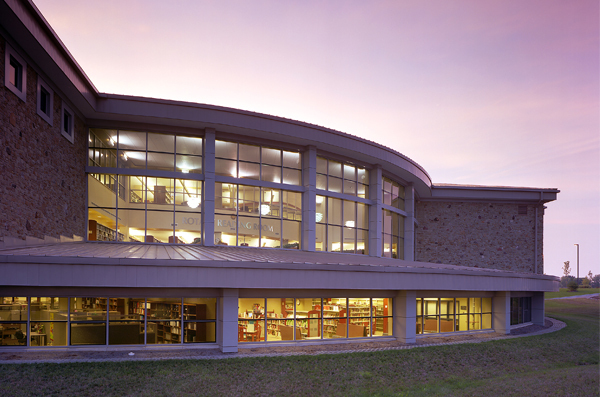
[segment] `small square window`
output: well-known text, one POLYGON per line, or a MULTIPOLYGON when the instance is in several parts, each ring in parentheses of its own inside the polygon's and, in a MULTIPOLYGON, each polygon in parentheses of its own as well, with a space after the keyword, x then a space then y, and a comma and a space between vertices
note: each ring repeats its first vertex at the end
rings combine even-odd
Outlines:
POLYGON ((5 86, 22 100, 26 101, 26 64, 20 56, 7 44, 5 54, 5 86))
POLYGON ((37 91, 37 111, 38 115, 44 119, 48 124, 53 125, 53 92, 38 74, 37 91))
POLYGON ((72 110, 66 105, 65 105, 63 100, 62 113, 61 134, 72 143, 74 142, 74 114, 72 110))

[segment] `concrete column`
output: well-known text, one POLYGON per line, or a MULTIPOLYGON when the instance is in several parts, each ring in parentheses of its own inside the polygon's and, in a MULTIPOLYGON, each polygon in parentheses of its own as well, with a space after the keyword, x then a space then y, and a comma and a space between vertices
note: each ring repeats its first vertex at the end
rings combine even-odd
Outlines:
POLYGON ((531 301, 531 305, 532 323, 539 325, 544 325, 545 321, 545 309, 544 292, 534 292, 531 301))
POLYGON ((500 292, 496 292, 493 298, 493 327, 495 332, 503 334, 510 334, 510 291, 502 291, 500 292))
POLYGON ((414 254, 415 230, 415 218, 414 207, 415 199, 414 187, 411 182, 411 184, 405 187, 405 211, 407 212, 407 216, 404 223, 404 259, 412 261, 415 260, 414 254))
POLYGON ((370 172, 369 198, 375 203, 369 207, 369 256, 381 257, 383 255, 382 232, 382 204, 383 200, 382 185, 382 168, 378 163, 370 172))
POLYGON ((316 147, 312 146, 308 146, 302 154, 303 158, 303 185, 305 189, 302 198, 302 249, 308 251, 315 251, 316 233, 316 174, 317 160, 316 147))
POLYGON ((214 215, 215 205, 214 201, 215 199, 215 130, 210 128, 205 128, 204 151, 204 188, 202 204, 203 234, 203 244, 206 246, 214 246, 214 241, 215 219, 214 215))
POLYGON ((405 343, 416 343, 416 291, 399 291, 393 301, 393 334, 396 338, 398 340, 405 343))
POLYGON ((222 294, 219 300, 218 313, 218 333, 217 342, 220 346, 220 350, 225 353, 234 353, 238 351, 238 298, 239 296, 238 289, 223 289, 222 294))

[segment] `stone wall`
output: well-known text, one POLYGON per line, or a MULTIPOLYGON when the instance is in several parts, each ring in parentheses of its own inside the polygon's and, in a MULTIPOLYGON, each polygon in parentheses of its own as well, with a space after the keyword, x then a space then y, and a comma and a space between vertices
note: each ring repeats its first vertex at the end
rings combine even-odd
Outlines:
POLYGON ((26 103, 20 99, 4 85, 5 67, 5 39, 0 36, 0 239, 6 236, 24 239, 28 236, 42 238, 47 235, 53 237, 78 235, 84 237, 86 232, 85 219, 86 180, 84 171, 86 160, 86 136, 84 124, 79 117, 75 117, 74 145, 60 134, 62 100, 58 94, 54 92, 53 126, 51 126, 37 114, 37 74, 30 64, 27 68, 26 103))
POLYGON ((526 205, 528 214, 519 214, 519 207, 524 204, 509 203, 452 202, 416 201, 416 216, 418 223, 415 233, 416 240, 415 257, 417 261, 506 270, 529 273, 535 272, 535 238, 536 206, 538 209, 538 238, 537 243, 538 255, 537 272, 543 274, 543 205, 526 205))

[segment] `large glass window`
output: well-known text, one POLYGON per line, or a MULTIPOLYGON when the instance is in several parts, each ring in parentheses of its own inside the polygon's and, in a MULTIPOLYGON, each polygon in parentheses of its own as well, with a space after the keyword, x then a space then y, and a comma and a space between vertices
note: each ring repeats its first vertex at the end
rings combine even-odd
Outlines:
POLYGON ((183 339, 184 343, 191 343, 216 342, 216 298, 184 298, 183 309, 183 320, 184 324, 183 331, 184 332, 183 339))
POLYGON ((215 145, 215 162, 216 175, 257 180, 295 185, 301 185, 301 169, 302 167, 300 153, 296 152, 270 148, 254 145, 216 140, 215 145))
POLYGON ((181 298, 156 298, 74 297, 33 297, 29 298, 23 297, 0 297, 0 346, 29 346, 33 346, 118 345, 167 344, 216 342, 217 298, 183 298, 183 305, 181 298), (29 330, 26 328, 29 314, 29 330))
POLYGON ((27 321, 28 305, 26 297, 0 297, 0 346, 27 346, 27 342, 29 335, 27 328, 27 321))
POLYGON ((511 298, 511 325, 515 325, 523 323, 531 322, 531 297, 523 297, 521 298, 511 298))
POLYGON ((89 166, 110 168, 113 173, 99 174, 88 174, 88 240, 190 244, 201 242, 201 210, 202 182, 185 176, 202 172, 202 138, 119 130, 91 129, 89 136, 89 166), (153 170, 159 173, 164 171, 180 173, 181 178, 135 175, 134 169, 153 170), (129 174, 121 176, 121 172, 129 174))
POLYGON ((321 251, 368 254, 368 205, 352 201, 323 196, 316 196, 316 250, 321 251))
POLYGON ((110 309, 110 300, 104 297, 76 297, 70 299, 70 345, 106 345, 106 340, 107 311, 110 309))
POLYGON ((369 171, 362 167, 351 164, 328 159, 321 157, 317 157, 317 180, 316 185, 317 189, 327 190, 333 192, 347 194, 363 198, 368 198, 369 175, 369 171))
POLYGON ((356 338, 392 335, 392 312, 391 299, 387 298, 241 298, 238 302, 238 341, 242 342, 310 340, 345 338, 356 338))
POLYGON ((299 249, 301 240, 302 200, 301 193, 282 190, 224 183, 215 183, 215 244, 222 245, 299 249))
POLYGON ((32 297, 30 305, 30 333, 31 337, 30 346, 67 346, 67 341, 68 308, 69 308, 68 298, 52 297, 32 297))
POLYGON ((117 197, 114 190, 99 182, 98 178, 109 180, 116 180, 116 175, 90 174, 88 178, 88 211, 89 223, 88 240, 141 242, 189 244, 201 242, 201 213, 202 181, 193 180, 139 176, 119 176, 123 183, 124 197, 117 197), (117 215, 119 220, 117 225, 117 215))
POLYGON ((388 178, 383 177, 382 190, 383 188, 383 204, 389 205, 395 208, 403 210, 405 209, 405 190, 403 186, 396 182, 388 178))
POLYGON ((416 334, 442 333, 460 331, 492 329, 492 298, 419 298, 415 301, 417 305, 416 334))
POLYGON ((382 212, 382 232, 383 256, 399 259, 404 259, 404 222, 405 218, 401 215, 391 211, 383 209, 382 212))

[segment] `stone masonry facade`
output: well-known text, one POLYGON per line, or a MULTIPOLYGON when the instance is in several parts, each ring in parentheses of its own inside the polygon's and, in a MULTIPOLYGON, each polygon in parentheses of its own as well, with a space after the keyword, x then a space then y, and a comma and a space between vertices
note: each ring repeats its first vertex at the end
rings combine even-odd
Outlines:
POLYGON ((538 224, 537 235, 537 273, 543 274, 543 257, 542 253, 543 233, 543 205, 522 205, 511 203, 456 202, 416 201, 416 216, 418 223, 415 232, 415 260, 424 262, 439 263, 473 267, 490 268, 527 273, 535 273, 535 240, 536 207, 538 207, 537 220, 538 224))
POLYGON ((52 127, 37 114, 37 73, 31 65, 27 65, 26 103, 24 102, 4 85, 6 41, 0 35, 0 236, 0 240, 7 236, 24 239, 28 236, 39 238, 47 236, 58 238, 62 235, 68 237, 78 236, 85 237, 86 178, 85 174, 86 154, 86 140, 85 127, 80 117, 75 117, 73 144, 60 134, 62 100, 55 86, 52 127))

